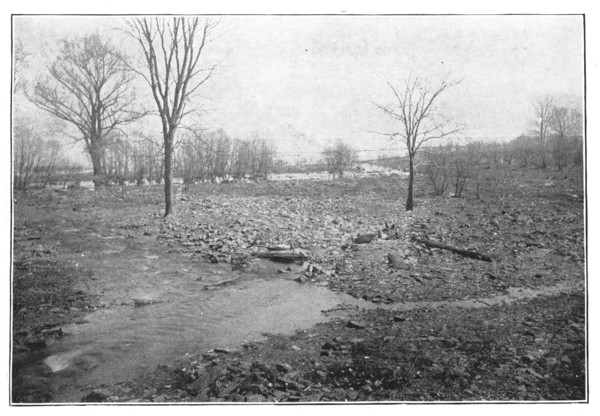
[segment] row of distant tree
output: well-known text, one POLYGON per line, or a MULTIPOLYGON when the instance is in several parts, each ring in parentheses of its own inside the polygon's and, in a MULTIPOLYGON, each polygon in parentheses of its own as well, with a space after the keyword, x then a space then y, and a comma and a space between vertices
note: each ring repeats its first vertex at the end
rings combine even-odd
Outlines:
POLYGON ((512 141, 503 143, 487 143, 478 141, 463 145, 452 143, 444 143, 424 149, 421 162, 423 172, 426 176, 434 192, 439 195, 449 192, 459 198, 468 188, 479 198, 485 173, 496 168, 506 167, 547 169, 551 168, 561 171, 574 167, 581 168, 584 159, 582 130, 583 126, 581 113, 575 108, 556 106, 551 98, 545 98, 534 103, 535 114, 537 118, 534 124, 535 128, 527 135, 522 135, 512 141))
POLYGON ((13 153, 14 159, 13 185, 15 189, 25 190, 32 185, 45 186, 55 183, 60 183, 65 186, 75 178, 83 169, 80 165, 73 163, 65 156, 62 144, 56 140, 44 139, 37 131, 34 124, 29 123, 16 123, 14 130, 13 153))
MULTIPOLYGON (((222 130, 207 132, 183 134, 174 148, 174 163, 173 170, 176 177, 181 178, 186 185, 197 183, 250 179, 266 179, 274 164, 275 148, 270 142, 257 136, 247 140, 231 138, 222 130)), ((33 186, 39 187, 74 184, 86 177, 83 173, 85 167, 71 162, 64 152, 64 146, 57 140, 47 139, 31 125, 17 123, 15 127, 13 188, 23 190, 33 186)), ((101 174, 89 179, 101 180, 104 185, 113 184, 127 184, 164 183, 164 153, 161 144, 142 134, 138 134, 131 138, 119 138, 106 145, 99 162, 101 174)))

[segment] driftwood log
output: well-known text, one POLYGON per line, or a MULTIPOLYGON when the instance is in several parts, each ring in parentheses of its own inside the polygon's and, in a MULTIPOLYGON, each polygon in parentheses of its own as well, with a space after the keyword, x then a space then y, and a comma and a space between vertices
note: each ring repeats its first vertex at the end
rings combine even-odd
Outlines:
POLYGON ((223 281, 212 284, 208 284, 204 286, 203 290, 209 290, 215 288, 221 287, 236 283, 238 281, 242 279, 242 276, 236 278, 223 281))
POLYGON ((294 252, 286 251, 267 251, 265 252, 259 252, 253 253, 253 257, 254 256, 258 258, 268 259, 274 261, 289 263, 306 260, 304 259, 308 258, 303 254, 294 252))
POLYGON ((458 248, 445 244, 431 240, 423 239, 413 236, 412 240, 431 248, 436 248, 450 251, 463 256, 480 260, 488 262, 493 262, 492 258, 484 254, 475 251, 471 251, 458 248))

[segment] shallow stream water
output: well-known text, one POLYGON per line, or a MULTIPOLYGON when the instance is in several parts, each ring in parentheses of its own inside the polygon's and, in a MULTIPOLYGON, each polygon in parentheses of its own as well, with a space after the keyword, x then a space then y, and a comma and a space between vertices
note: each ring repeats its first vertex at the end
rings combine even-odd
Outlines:
POLYGON ((215 348, 239 348, 244 342, 260 340, 265 333, 290 334, 297 330, 309 328, 329 318, 321 312, 342 303, 358 303, 355 299, 312 284, 300 284, 292 280, 290 274, 278 275, 275 267, 264 261, 255 262, 250 272, 232 272, 229 265, 213 265, 180 253, 170 253, 168 249, 158 246, 153 239, 133 239, 105 236, 79 229, 65 229, 71 236, 61 244, 62 259, 80 267, 93 270, 94 278, 82 284, 80 289, 99 295, 103 307, 88 315, 83 323, 66 325, 61 329, 69 335, 48 345, 43 355, 32 355, 27 365, 18 368, 16 376, 23 383, 45 389, 54 402, 80 402, 86 386, 117 383, 153 370, 159 364, 169 364, 181 357, 205 352, 215 348), (236 279, 234 284, 219 287, 216 283, 236 279))

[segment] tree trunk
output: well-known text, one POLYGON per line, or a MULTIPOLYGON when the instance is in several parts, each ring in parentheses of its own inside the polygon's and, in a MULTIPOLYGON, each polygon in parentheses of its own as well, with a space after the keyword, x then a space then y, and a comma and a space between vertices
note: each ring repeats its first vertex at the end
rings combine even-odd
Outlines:
POLYGON ((412 211, 414 204, 413 199, 414 177, 414 155, 409 153, 409 177, 408 190, 406 202, 406 211, 412 211))
POLYGON ((540 156, 541 160, 540 161, 540 165, 541 169, 546 169, 547 165, 546 164, 545 152, 546 153, 545 139, 541 133, 540 136, 540 156))
POLYGON ((172 159, 173 147, 174 131, 172 130, 165 136, 164 149, 164 182, 165 204, 165 212, 164 216, 166 217, 172 213, 173 211, 172 184, 172 159))
POLYGON ((92 161, 93 169, 93 180, 95 188, 101 188, 104 184, 104 179, 100 177, 104 173, 102 167, 102 156, 103 150, 100 146, 92 144, 89 149, 90 155, 92 161))

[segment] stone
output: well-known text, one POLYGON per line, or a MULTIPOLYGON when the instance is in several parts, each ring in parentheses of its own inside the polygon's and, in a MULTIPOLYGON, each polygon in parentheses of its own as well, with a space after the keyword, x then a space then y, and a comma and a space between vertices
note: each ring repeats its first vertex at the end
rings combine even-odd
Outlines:
POLYGON ((82 402, 92 403, 105 402, 108 400, 108 395, 103 392, 98 390, 94 390, 82 398, 82 402))
POLYGON ((308 400, 306 401, 313 402, 318 402, 321 400, 322 394, 320 393, 312 393, 308 398, 308 400))
POLYGON ((40 337, 33 337, 29 338, 24 342, 26 346, 32 350, 39 350, 44 348, 48 345, 47 344, 45 339, 40 337))
POLYGON ((377 234, 370 234, 360 235, 360 234, 355 238, 353 239, 353 243, 356 244, 366 244, 370 243, 375 239, 376 235, 377 234))
POLYGON ((321 346, 322 351, 323 350, 335 350, 336 348, 336 346, 332 343, 328 341, 321 346))
POLYGON ((148 389, 143 392, 143 398, 146 399, 152 399, 153 396, 156 395, 157 391, 156 388, 152 388, 154 387, 148 389))
POLYGON ((352 320, 348 322, 347 325, 349 328, 360 329, 364 329, 366 326, 367 325, 361 322, 352 320))
POLYGON ((281 372, 283 373, 287 373, 293 370, 292 366, 286 363, 279 363, 277 364, 276 365, 276 369, 281 372))
POLYGON ((352 401, 356 401, 358 397, 359 393, 357 391, 351 390, 352 391, 348 391, 347 395, 347 399, 352 401))
POLYGON ((321 370, 318 370, 314 373, 322 379, 325 380, 327 377, 327 373, 325 371, 321 370))
POLYGON ((223 368, 217 364, 213 366, 207 367, 198 375, 198 378, 188 385, 186 386, 186 390, 193 395, 198 395, 203 392, 219 378, 224 372, 223 368))
POLYGON ((373 392, 373 390, 371 386, 367 384, 361 387, 361 389, 364 393, 369 394, 373 392))

